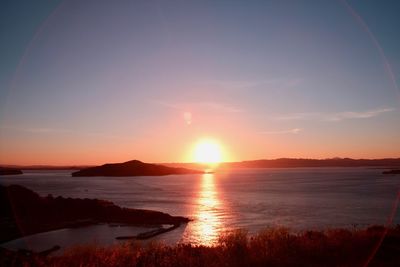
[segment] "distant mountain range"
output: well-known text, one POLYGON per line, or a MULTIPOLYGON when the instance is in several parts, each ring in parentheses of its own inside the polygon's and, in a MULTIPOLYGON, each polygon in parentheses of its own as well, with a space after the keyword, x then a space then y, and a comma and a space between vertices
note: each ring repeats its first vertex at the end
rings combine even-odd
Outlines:
POLYGON ((268 160, 264 160, 244 161, 240 162, 226 163, 231 167, 262 168, 299 167, 385 167, 400 166, 400 158, 394 159, 359 159, 343 158, 321 159, 302 159, 280 158, 282 159, 268 160))
MULTIPOLYGON (((267 159, 255 160, 236 162, 225 162, 220 164, 218 168, 284 168, 307 167, 383 167, 388 167, 386 168, 396 167, 400 166, 400 158, 372 159, 360 159, 342 158, 320 159, 310 159, 282 158, 277 159, 267 159)), ((203 166, 196 163, 167 163, 163 165, 178 167, 182 167, 198 169, 203 166)))

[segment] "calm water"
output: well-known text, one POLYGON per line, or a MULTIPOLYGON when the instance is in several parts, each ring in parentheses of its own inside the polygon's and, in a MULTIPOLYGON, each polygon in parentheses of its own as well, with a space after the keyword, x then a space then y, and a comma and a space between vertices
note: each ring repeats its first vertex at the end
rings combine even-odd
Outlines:
MULTIPOLYGON (((245 228, 252 233, 269 226, 287 226, 295 230, 308 229, 322 229, 328 227, 350 227, 354 225, 385 224, 390 213, 400 184, 400 176, 382 175, 380 169, 354 168, 296 168, 292 169, 241 169, 201 175, 175 175, 159 177, 117 177, 113 178, 99 177, 82 178, 70 176, 71 171, 27 171, 21 176, 5 176, 0 178, 1 184, 21 184, 43 195, 51 194, 77 198, 97 198, 109 200, 120 206, 134 208, 151 209, 189 217, 195 219, 190 224, 156 238, 169 242, 188 241, 200 244, 213 244, 221 232, 237 228, 245 228)), ((53 236, 67 239, 75 232, 61 232, 61 234, 56 231, 53 236)), ((81 229, 80 237, 84 231, 89 237, 95 232, 101 238, 98 230, 90 228, 85 231, 81 229)), ((43 238, 39 236, 33 242, 42 242, 49 239, 48 235, 43 238)), ((395 218, 395 223, 400 223, 400 217, 398 213, 395 218)), ((103 238, 115 235, 112 231, 103 238)))

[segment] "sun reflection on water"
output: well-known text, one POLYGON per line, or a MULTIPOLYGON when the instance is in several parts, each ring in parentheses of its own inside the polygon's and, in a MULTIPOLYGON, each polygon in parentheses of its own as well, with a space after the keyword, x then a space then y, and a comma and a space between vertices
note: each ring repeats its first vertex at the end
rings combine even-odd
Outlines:
POLYGON ((223 207, 223 204, 219 197, 219 193, 215 185, 214 180, 214 174, 203 174, 200 186, 199 194, 196 200, 197 202, 196 204, 197 208, 194 215, 196 220, 192 225, 192 230, 191 232, 192 238, 196 239, 198 244, 208 245, 212 245, 216 243, 219 235, 224 228, 222 223, 220 214, 223 207))

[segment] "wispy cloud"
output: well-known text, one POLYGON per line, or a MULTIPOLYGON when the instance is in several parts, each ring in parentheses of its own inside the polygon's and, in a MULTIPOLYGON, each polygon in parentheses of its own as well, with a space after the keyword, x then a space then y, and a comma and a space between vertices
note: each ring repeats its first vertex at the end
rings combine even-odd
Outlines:
POLYGON ((313 112, 303 113, 295 113, 280 115, 274 117, 275 120, 309 120, 332 121, 341 121, 351 119, 365 119, 375 117, 385 113, 391 112, 395 110, 394 108, 381 108, 377 109, 361 111, 346 111, 342 112, 324 113, 313 112))
POLYGON ((304 120, 315 119, 320 115, 319 113, 309 112, 307 113, 291 113, 287 114, 279 115, 274 116, 273 119, 278 120, 304 120))
POLYGON ((236 80, 211 80, 213 81, 208 81, 207 84, 208 85, 233 89, 246 89, 257 86, 265 83, 263 82, 265 81, 254 81, 236 80))
POLYGON ((390 112, 396 110, 393 108, 384 108, 380 109, 369 110, 361 112, 350 111, 337 113, 326 119, 333 121, 338 121, 346 119, 362 119, 375 117, 383 113, 385 113, 390 112))
POLYGON ((64 129, 46 128, 23 128, 20 130, 32 133, 61 133, 70 132, 70 130, 64 129))
POLYGON ((159 101, 157 100, 155 101, 151 101, 153 102, 166 107, 183 111, 187 111, 188 107, 193 107, 202 109, 213 110, 218 112, 231 113, 239 113, 244 111, 244 110, 234 106, 228 104, 217 102, 199 102, 177 103, 171 103, 163 101, 159 101))
POLYGON ((19 131, 31 133, 47 133, 66 132, 70 132, 70 130, 62 129, 51 128, 43 127, 24 127, 8 125, 2 125, 1 127, 0 125, 0 129, 10 130, 14 130, 19 131))
POLYGON ((236 113, 243 112, 243 109, 238 108, 227 104, 215 102, 202 102, 196 104, 200 106, 208 109, 212 109, 218 111, 230 113, 236 113))
POLYGON ((299 85, 303 82, 303 78, 275 78, 259 80, 212 80, 207 82, 206 81, 207 85, 232 89, 247 89, 258 86, 277 88, 290 88, 295 87, 299 85))
POLYGON ((258 132, 261 134, 273 135, 278 134, 297 134, 303 130, 299 128, 294 128, 292 129, 283 130, 273 131, 266 131, 258 132))
POLYGON ((0 129, 5 130, 9 130, 15 132, 15 131, 19 132, 23 132, 31 134, 39 135, 64 134, 72 134, 92 137, 109 138, 121 138, 121 136, 117 135, 100 132, 85 131, 81 131, 69 129, 56 128, 38 127, 33 127, 27 126, 27 127, 8 125, 0 125, 0 129))

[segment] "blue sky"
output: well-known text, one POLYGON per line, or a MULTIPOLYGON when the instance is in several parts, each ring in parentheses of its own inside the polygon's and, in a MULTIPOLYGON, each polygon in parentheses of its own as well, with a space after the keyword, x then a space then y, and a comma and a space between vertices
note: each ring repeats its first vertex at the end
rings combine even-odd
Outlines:
POLYGON ((137 158, 149 161, 187 161, 191 144, 205 135, 220 140, 229 152, 229 160, 286 157, 311 157, 320 158, 338 156, 365 157, 398 157, 400 144, 399 94, 400 56, 400 4, 393 1, 188 1, 3 1, 1 10, 0 75, 0 142, 2 163, 35 164, 81 164, 137 158))

